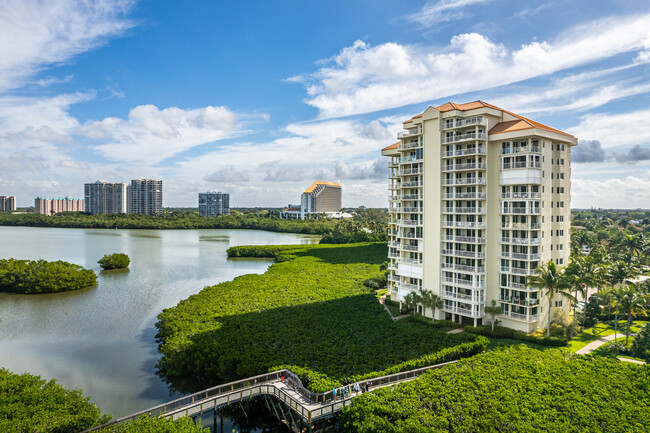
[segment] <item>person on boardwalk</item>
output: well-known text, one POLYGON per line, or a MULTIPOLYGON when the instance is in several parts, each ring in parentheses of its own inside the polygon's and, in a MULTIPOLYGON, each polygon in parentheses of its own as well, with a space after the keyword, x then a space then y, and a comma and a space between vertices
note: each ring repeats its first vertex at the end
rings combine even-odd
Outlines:
POLYGON ((358 382, 353 385, 353 389, 356 394, 359 394, 360 390, 359 384, 358 382))
POLYGON ((341 387, 340 390, 341 400, 344 400, 345 398, 345 391, 344 387, 341 387))
POLYGON ((337 399, 336 398, 337 391, 336 388, 333 388, 332 392, 333 396, 333 400, 337 399))

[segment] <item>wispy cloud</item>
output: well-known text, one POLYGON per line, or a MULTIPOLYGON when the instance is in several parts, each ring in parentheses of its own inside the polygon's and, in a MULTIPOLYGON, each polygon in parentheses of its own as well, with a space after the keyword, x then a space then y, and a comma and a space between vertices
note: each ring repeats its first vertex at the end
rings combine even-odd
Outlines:
POLYGON ((443 22, 447 22, 473 15, 466 10, 467 7, 481 3, 486 3, 493 0, 440 0, 436 1, 428 1, 422 9, 405 17, 410 21, 419 23, 424 27, 431 27, 443 22))
POLYGON ((650 109, 645 109, 636 111, 620 113, 602 113, 588 114, 581 117, 581 121, 577 126, 565 129, 566 131, 582 139, 592 139, 599 140, 602 144, 602 148, 612 148, 629 147, 635 145, 645 145, 650 144, 650 122, 647 121, 650 117, 650 109))
POLYGON ((135 24, 126 17, 135 0, 97 0, 93 1, 71 0, 5 0, 0 3, 0 40, 5 42, 0 45, 0 91, 19 87, 23 85, 38 72, 48 67, 68 61, 74 56, 103 44, 109 38, 121 35, 135 24))
POLYGON ((650 40, 649 14, 637 16, 623 16, 604 19, 575 26, 553 41, 534 41, 512 50, 477 33, 461 34, 453 37, 449 45, 443 48, 389 43, 372 46, 360 40, 342 50, 312 75, 292 78, 305 84, 308 95, 307 103, 319 109, 321 118, 331 118, 378 111, 519 82, 524 80, 591 63, 625 53, 645 50, 650 40))

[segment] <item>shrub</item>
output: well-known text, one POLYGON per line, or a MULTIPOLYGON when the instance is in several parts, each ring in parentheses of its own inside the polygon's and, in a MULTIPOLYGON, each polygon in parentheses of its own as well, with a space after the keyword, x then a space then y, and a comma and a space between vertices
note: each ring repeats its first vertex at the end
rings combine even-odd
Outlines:
POLYGON ((550 346, 566 346, 569 340, 565 337, 548 337, 532 335, 520 331, 516 331, 505 327, 496 326, 493 332, 489 326, 485 325, 476 327, 470 326, 465 326, 464 328, 465 332, 482 335, 492 338, 499 339, 514 339, 541 345, 550 346))
POLYGON ((185 417, 174 420, 167 419, 162 417, 151 417, 145 414, 135 420, 122 423, 118 425, 108 426, 99 430, 98 433, 164 433, 209 433, 210 429, 197 426, 190 417, 185 417))
POLYGON ((9 259, 0 259, 0 292, 34 294, 75 290, 94 285, 97 281, 97 276, 94 271, 85 269, 81 266, 62 261, 49 262, 44 260, 18 260, 11 258, 9 259))
POLYGON ((130 261, 128 255, 121 253, 115 253, 110 255, 104 255, 98 262, 103 270, 121 269, 128 268, 130 261))
POLYGON ((634 357, 646 360, 648 362, 650 362, 650 323, 645 324, 637 334, 632 343, 630 353, 634 357))

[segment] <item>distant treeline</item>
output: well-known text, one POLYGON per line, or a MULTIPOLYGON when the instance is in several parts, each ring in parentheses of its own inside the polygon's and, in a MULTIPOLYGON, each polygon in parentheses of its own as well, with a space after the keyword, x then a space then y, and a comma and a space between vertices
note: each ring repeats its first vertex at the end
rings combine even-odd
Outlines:
POLYGON ((44 260, 18 260, 11 258, 9 259, 0 259, 0 292, 32 294, 75 290, 94 285, 97 281, 97 276, 94 271, 86 269, 81 266, 62 261, 49 262, 44 260))
POLYGON ((324 236, 323 243, 338 243, 387 241, 387 227, 385 223, 371 220, 336 220, 324 218, 320 219, 292 220, 279 219, 267 213, 235 214, 226 216, 210 217, 202 217, 191 211, 165 212, 164 216, 151 216, 136 214, 91 215, 77 212, 66 212, 48 216, 37 214, 18 214, 0 213, 0 225, 11 226, 53 227, 66 228, 141 229, 250 229, 277 232, 297 233, 324 236))

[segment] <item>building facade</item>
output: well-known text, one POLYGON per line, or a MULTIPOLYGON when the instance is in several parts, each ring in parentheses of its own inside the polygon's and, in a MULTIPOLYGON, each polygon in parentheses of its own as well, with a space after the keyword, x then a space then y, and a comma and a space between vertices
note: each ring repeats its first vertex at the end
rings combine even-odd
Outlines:
POLYGON ((15 211, 16 209, 16 200, 15 196, 0 196, 0 211, 15 211))
POLYGON ((131 185, 127 192, 128 197, 127 201, 130 202, 130 208, 126 212, 131 213, 149 215, 162 215, 163 189, 162 180, 144 179, 136 179, 131 181, 131 185))
POLYGON ((577 139, 568 134, 481 101, 464 104, 449 103, 431 108, 404 123, 405 131, 398 134, 399 142, 382 150, 382 155, 390 157, 390 196, 389 287, 394 297, 401 302, 408 293, 426 289, 438 294, 443 299, 443 308, 436 311, 436 319, 444 318, 473 325, 482 324, 485 319, 485 306, 496 300, 505 310, 499 318, 504 326, 529 332, 547 325, 547 308, 568 308, 567 301, 556 298, 553 306, 549 306, 544 294, 526 287, 526 279, 540 264, 552 260, 561 267, 568 264, 570 249, 570 148, 577 144, 577 139))
POLYGON ((336 213, 341 210, 341 193, 342 189, 340 184, 332 182, 319 181, 315 181, 307 188, 301 196, 301 219, 319 214, 336 213))
POLYGON ((204 193, 199 193, 198 206, 199 215, 206 217, 215 217, 219 215, 229 215, 229 194, 220 192, 208 192, 204 193))
POLYGON ((84 199, 74 199, 69 197, 61 198, 53 198, 49 199, 40 197, 35 199, 35 212, 44 215, 51 215, 62 212, 84 212, 85 208, 84 199))
POLYGON ((121 182, 114 183, 97 181, 93 183, 86 183, 84 186, 85 211, 91 214, 106 214, 127 213, 127 202, 126 185, 121 182))

